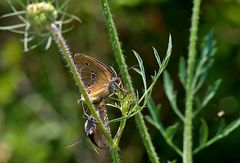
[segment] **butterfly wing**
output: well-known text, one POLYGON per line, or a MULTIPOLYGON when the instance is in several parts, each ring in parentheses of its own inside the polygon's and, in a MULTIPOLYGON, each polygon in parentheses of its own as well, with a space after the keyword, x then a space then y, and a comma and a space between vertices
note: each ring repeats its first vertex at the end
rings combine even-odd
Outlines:
POLYGON ((108 86, 112 79, 112 74, 110 69, 105 65, 103 63, 92 57, 78 53, 74 55, 74 60, 78 70, 81 79, 85 87, 85 88, 89 95, 91 100, 94 101, 98 100, 104 97, 106 97, 110 94, 108 86))
MULTIPOLYGON (((85 123, 85 130, 86 136, 88 136, 93 144, 95 144, 98 148, 103 149, 108 149, 109 147, 109 145, 105 137, 102 133, 95 119, 91 116, 90 115, 85 123)), ((99 114, 100 117, 104 124, 104 125, 109 133, 110 133, 110 129, 108 123, 108 118, 107 114, 106 109, 105 107, 105 111, 100 111, 99 114)))

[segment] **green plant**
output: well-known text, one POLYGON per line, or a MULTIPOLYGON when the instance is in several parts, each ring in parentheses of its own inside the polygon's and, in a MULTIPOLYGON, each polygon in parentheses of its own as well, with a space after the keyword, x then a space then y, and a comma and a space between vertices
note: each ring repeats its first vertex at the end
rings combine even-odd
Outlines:
POLYGON ((58 7, 58 1, 56 1, 57 8, 49 2, 39 2, 27 3, 26 5, 20 1, 17 1, 23 6, 23 11, 17 11, 11 1, 7 0, 13 11, 13 13, 3 15, 4 18, 13 16, 17 16, 23 23, 23 24, 5 26, 0 27, 0 30, 7 30, 24 35, 24 50, 27 51, 36 47, 43 42, 47 42, 46 49, 50 47, 52 38, 54 40, 60 50, 63 58, 66 62, 81 93, 91 113, 96 119, 102 133, 106 138, 110 146, 110 149, 114 162, 119 162, 118 149, 119 142, 128 118, 136 115, 136 120, 150 158, 152 162, 158 162, 158 158, 151 142, 150 137, 146 128, 144 120, 141 114, 141 110, 146 107, 146 103, 151 94, 153 87, 168 63, 171 53, 172 46, 171 37, 169 37, 169 42, 167 54, 162 63, 161 64, 160 58, 156 50, 154 49, 154 53, 159 66, 158 72, 152 77, 153 81, 151 85, 147 88, 146 81, 146 75, 141 57, 135 52, 134 53, 139 64, 140 69, 134 68, 134 70, 142 76, 144 88, 143 94, 140 98, 136 97, 125 62, 117 35, 116 29, 115 29, 109 7, 107 1, 102 1, 104 14, 105 14, 111 41, 113 45, 117 62, 121 71, 125 85, 130 90, 128 94, 123 96, 120 92, 117 95, 119 102, 117 105, 109 105, 119 109, 122 113, 122 117, 111 121, 120 121, 119 129, 113 139, 99 117, 85 90, 82 82, 78 74, 77 69, 74 63, 71 52, 65 40, 62 35, 63 31, 62 26, 65 22, 70 23, 73 19, 80 20, 74 16, 61 10, 67 5, 67 1, 62 5, 58 7), (41 36, 42 40, 35 44, 34 44, 29 48, 28 43, 37 36, 41 36), (59 21, 57 18, 59 13, 63 15, 62 16, 59 21), (65 16, 70 16, 69 20, 64 21, 65 16), (28 38, 31 33, 33 35, 31 39, 28 38), (26 30, 21 30, 22 27, 26 30))
MULTIPOLYGON (((137 52, 133 51, 138 63, 138 68, 132 68, 141 76, 143 83, 143 92, 137 91, 133 86, 120 44, 116 29, 110 9, 109 5, 107 0, 102 0, 102 9, 104 14, 109 35, 119 69, 125 86, 129 93, 125 95, 118 91, 116 94, 118 101, 117 103, 109 103, 106 107, 113 107, 121 110, 121 117, 109 121, 110 123, 119 122, 119 127, 115 135, 112 137, 104 126, 88 96, 85 90, 74 63, 71 52, 62 34, 65 32, 65 25, 71 25, 72 20, 81 21, 76 17, 66 12, 67 0, 60 6, 58 0, 40 2, 36 1, 24 3, 20 0, 15 1, 22 6, 22 10, 18 12, 11 0, 7 0, 13 12, 8 14, 2 15, 2 18, 17 16, 21 22, 20 24, 4 26, 0 26, 0 30, 8 30, 23 35, 24 47, 25 52, 34 48, 46 42, 45 50, 49 48, 53 39, 57 45, 84 99, 91 113, 96 119, 101 130, 109 143, 113 161, 120 162, 119 153, 119 143, 126 125, 128 118, 134 117, 150 160, 155 163, 160 162, 153 145, 145 123, 144 118, 141 112, 145 107, 149 107, 150 116, 146 116, 146 120, 158 129, 166 141, 183 159, 183 163, 191 163, 193 155, 229 134, 237 128, 240 124, 240 119, 237 120, 226 126, 222 122, 216 135, 209 139, 209 131, 208 126, 205 120, 201 118, 199 145, 193 149, 192 144, 193 140, 192 135, 193 119, 196 118, 198 113, 203 110, 214 96, 221 82, 219 79, 207 88, 206 94, 202 98, 198 97, 199 90, 201 89, 206 79, 208 71, 213 62, 213 57, 216 51, 215 44, 212 31, 206 36, 203 42, 201 54, 196 61, 196 50, 198 23, 200 8, 200 0, 194 0, 189 48, 188 60, 187 67, 184 57, 180 58, 179 65, 179 78, 185 90, 186 95, 185 106, 185 115, 181 112, 177 103, 177 94, 174 90, 173 82, 170 77, 169 73, 165 71, 163 77, 164 85, 164 89, 171 106, 174 112, 179 118, 184 125, 184 141, 183 150, 175 144, 173 140, 180 124, 179 122, 165 128, 159 117, 160 111, 160 106, 156 105, 151 96, 154 87, 160 76, 168 64, 171 55, 172 47, 171 35, 169 39, 167 52, 165 58, 161 61, 158 53, 154 47, 153 52, 159 68, 152 77, 152 82, 148 87, 147 82, 147 76, 141 56, 137 52)), ((24 103, 28 104, 27 99, 24 103)))
POLYGON ((205 95, 201 99, 198 94, 200 88, 202 88, 207 76, 209 68, 212 66, 214 60, 214 56, 216 52, 216 42, 214 39, 213 32, 209 32, 203 41, 201 49, 201 55, 196 59, 197 50, 196 49, 200 6, 200 0, 194 0, 193 12, 191 21, 192 23, 190 31, 189 47, 188 58, 188 62, 187 67, 185 59, 182 56, 179 61, 179 71, 178 75, 181 83, 185 90, 186 99, 185 100, 185 116, 181 112, 177 104, 177 93, 174 89, 173 82, 170 77, 169 73, 165 71, 163 76, 164 86, 164 90, 167 97, 174 112, 182 122, 184 127, 183 142, 183 150, 174 143, 173 138, 177 131, 179 124, 178 122, 172 125, 165 128, 161 122, 159 116, 160 110, 160 106, 157 106, 151 98, 147 103, 150 111, 151 115, 146 117, 146 120, 158 129, 169 146, 171 146, 182 158, 184 163, 191 163, 193 160, 193 155, 217 141, 223 138, 228 135, 238 127, 240 126, 240 118, 228 125, 223 127, 222 123, 220 124, 219 129, 212 138, 209 138, 209 131, 208 126, 205 120, 201 118, 201 125, 199 129, 199 142, 198 146, 193 148, 193 138, 192 134, 193 126, 193 119, 195 119, 197 114, 205 108, 210 101, 215 95, 218 88, 221 82, 220 78, 217 80, 207 88, 205 95))

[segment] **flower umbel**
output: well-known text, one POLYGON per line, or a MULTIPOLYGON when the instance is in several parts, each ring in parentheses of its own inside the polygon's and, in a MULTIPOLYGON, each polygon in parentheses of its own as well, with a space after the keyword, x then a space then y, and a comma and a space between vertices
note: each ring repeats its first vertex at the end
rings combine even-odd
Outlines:
POLYGON ((39 30, 43 30, 47 27, 52 23, 54 23, 57 19, 57 17, 58 13, 56 9, 52 4, 45 2, 41 2, 39 3, 33 3, 28 5, 26 9, 26 17, 28 21, 33 27, 34 29, 39 30))
MULTIPOLYGON (((15 33, 22 34, 23 36, 24 47, 24 51, 28 51, 33 49, 37 47, 42 44, 45 44, 45 51, 51 46, 52 39, 52 35, 50 31, 50 25, 57 22, 60 26, 68 24, 74 20, 81 22, 81 20, 75 16, 66 12, 66 7, 68 0, 64 4, 60 6, 58 0, 37 2, 29 0, 27 4, 25 4, 20 0, 17 2, 22 6, 22 10, 17 10, 16 8, 10 0, 6 0, 10 6, 13 12, 6 14, 2 15, 1 18, 15 17, 19 18, 20 22, 19 24, 15 24, 4 26, 0 26, 0 30, 8 30, 15 33)), ((62 33, 66 32, 72 29, 72 25, 66 29, 60 28, 62 33)))

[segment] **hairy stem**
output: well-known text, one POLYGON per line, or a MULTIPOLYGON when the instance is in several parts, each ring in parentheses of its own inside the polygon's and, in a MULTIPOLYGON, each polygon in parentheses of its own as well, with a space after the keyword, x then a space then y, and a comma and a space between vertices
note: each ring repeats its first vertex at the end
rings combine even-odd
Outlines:
MULTIPOLYGON (((123 81, 127 88, 128 89, 132 92, 134 92, 134 90, 130 76, 128 72, 126 63, 124 57, 121 47, 118 37, 116 28, 115 27, 110 9, 109 5, 107 0, 102 0, 102 5, 105 18, 106 19, 107 27, 110 38, 114 52, 117 63, 122 77, 123 81)), ((144 144, 147 151, 149 157, 152 163, 158 163, 159 161, 155 150, 153 145, 151 141, 151 139, 146 127, 143 116, 142 116, 141 112, 138 112, 135 116, 135 120, 139 130, 144 144)))
POLYGON ((120 163, 120 161, 118 151, 118 147, 115 147, 111 149, 112 157, 114 163, 120 163))
POLYGON ((199 16, 200 4, 201 0, 194 0, 193 3, 193 11, 191 21, 190 37, 189 41, 188 62, 187 76, 186 93, 185 113, 184 128, 184 135, 183 154, 183 163, 192 163, 192 121, 193 113, 192 115, 193 99, 194 94, 193 89, 193 78, 194 68, 196 57, 196 50, 197 34, 198 28, 199 16))
POLYGON ((119 143, 123 132, 126 124, 127 119, 122 119, 120 122, 120 124, 117 132, 114 138, 114 141, 115 145, 119 146, 118 145, 119 143))
POLYGON ((110 134, 109 133, 104 126, 104 125, 96 111, 87 94, 84 88, 84 86, 77 71, 77 69, 75 65, 70 51, 63 37, 56 24, 52 23, 50 28, 52 32, 54 39, 60 50, 66 62, 69 67, 70 71, 73 75, 74 80, 75 80, 78 87, 83 96, 88 107, 91 113, 96 119, 100 128, 101 131, 106 138, 110 146, 112 152, 112 156, 114 160, 114 162, 118 163, 119 162, 118 158, 119 159, 117 150, 113 150, 116 148, 110 134))

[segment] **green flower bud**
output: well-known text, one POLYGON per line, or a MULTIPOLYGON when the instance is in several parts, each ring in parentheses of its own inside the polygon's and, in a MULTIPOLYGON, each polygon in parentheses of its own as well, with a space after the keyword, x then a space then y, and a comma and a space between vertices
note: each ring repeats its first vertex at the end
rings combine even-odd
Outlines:
POLYGON ((27 14, 27 19, 32 27, 37 30, 44 30, 48 28, 50 24, 56 21, 57 20, 57 16, 58 14, 56 9, 52 4, 45 2, 41 2, 37 3, 28 4, 27 9, 26 16, 27 14))

